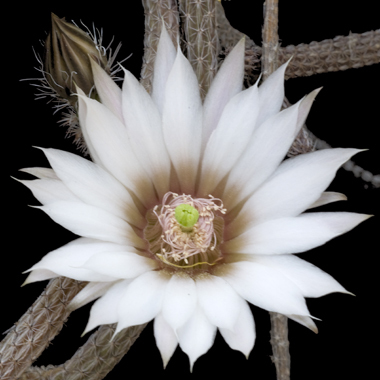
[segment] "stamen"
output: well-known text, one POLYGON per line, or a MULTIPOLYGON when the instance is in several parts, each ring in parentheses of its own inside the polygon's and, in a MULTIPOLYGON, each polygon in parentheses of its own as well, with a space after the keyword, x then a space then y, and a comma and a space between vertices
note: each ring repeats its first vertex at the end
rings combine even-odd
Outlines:
POLYGON ((188 258, 193 256, 199 254, 202 262, 207 258, 207 250, 214 251, 217 244, 217 238, 214 229, 214 212, 225 212, 222 201, 209 195, 210 199, 198 198, 193 199, 190 195, 183 194, 179 195, 175 193, 169 192, 164 195, 160 212, 157 206, 152 209, 156 217, 164 232, 161 236, 161 254, 156 252, 157 256, 166 263, 173 259, 176 262, 183 260, 185 264, 189 264, 188 258))

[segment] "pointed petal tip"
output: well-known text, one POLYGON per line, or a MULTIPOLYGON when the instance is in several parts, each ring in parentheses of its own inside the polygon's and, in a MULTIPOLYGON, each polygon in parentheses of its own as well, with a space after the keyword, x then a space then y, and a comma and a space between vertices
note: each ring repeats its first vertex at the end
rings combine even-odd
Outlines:
POLYGON ((243 36, 239 41, 237 44, 237 45, 244 44, 245 47, 246 36, 244 34, 243 36))
POLYGON ((26 205, 29 207, 37 209, 43 209, 43 206, 38 206, 30 205, 26 205))
POLYGON ((236 53, 243 56, 241 57, 244 57, 245 53, 245 46, 246 36, 244 35, 235 46, 232 50, 229 55, 230 55, 233 51, 235 55, 236 53))
POLYGON ((310 96, 313 100, 316 97, 323 88, 324 87, 320 87, 316 89, 315 89, 309 93, 306 97, 310 96))
MULTIPOLYGON (((91 328, 88 323, 87 324, 83 332, 80 337, 82 338, 85 335, 90 331, 94 329, 94 327, 91 328)), ((112 341, 113 337, 109 340, 112 341)), ((72 309, 71 311, 73 311, 72 309)))
POLYGON ((243 353, 247 361, 248 359, 249 361, 249 357, 252 351, 252 348, 248 353, 244 354, 246 353, 243 353))
POLYGON ((316 334, 318 334, 319 331, 316 325, 315 326, 308 328, 316 334))
POLYGON ((73 95, 77 95, 79 97, 86 97, 86 95, 84 91, 74 82, 75 90, 76 88, 77 93, 73 93, 73 95))
POLYGON ((161 356, 163 364, 163 369, 165 370, 167 366, 170 359, 170 358, 161 356))
POLYGON ((73 302, 70 302, 67 307, 66 310, 67 311, 71 313, 72 312, 76 310, 75 304, 74 306, 72 303, 73 302))
POLYGON ((353 225, 351 229, 355 228, 357 226, 363 222, 375 216, 376 215, 370 214, 366 214, 354 213, 358 219, 356 223, 356 224, 353 225))

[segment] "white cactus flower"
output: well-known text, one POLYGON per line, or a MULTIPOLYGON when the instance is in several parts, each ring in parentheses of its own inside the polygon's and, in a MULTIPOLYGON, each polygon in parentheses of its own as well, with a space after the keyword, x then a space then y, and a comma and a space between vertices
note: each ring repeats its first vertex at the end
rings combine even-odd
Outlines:
POLYGON ((81 237, 47 255, 30 269, 26 283, 64 276, 89 283, 71 302, 73 310, 97 298, 91 310, 86 332, 102 324, 118 323, 116 333, 130 326, 142 324, 154 319, 154 334, 165 366, 178 344, 189 357, 191 365, 212 346, 217 328, 230 347, 248 356, 255 342, 255 324, 247 301, 264 309, 283 314, 315 331, 316 327, 308 311, 304 297, 319 297, 332 292, 349 293, 330 276, 311 264, 293 255, 316 247, 351 229, 366 219, 368 215, 344 212, 304 212, 314 207, 343 199, 344 195, 325 191, 339 167, 359 150, 355 149, 326 149, 283 160, 289 148, 305 120, 318 90, 314 91, 291 107, 280 111, 284 95, 284 73, 287 65, 282 66, 261 85, 242 90, 244 70, 244 41, 240 42, 228 56, 217 74, 203 104, 200 97, 197 79, 189 62, 173 44, 163 28, 155 63, 152 95, 148 94, 131 73, 126 70, 122 91, 94 62, 93 71, 101 103, 79 93, 79 117, 84 136, 93 162, 70 153, 53 149, 42 149, 53 168, 23 169, 39 178, 31 181, 22 181, 42 204, 40 208, 56 222, 81 237))

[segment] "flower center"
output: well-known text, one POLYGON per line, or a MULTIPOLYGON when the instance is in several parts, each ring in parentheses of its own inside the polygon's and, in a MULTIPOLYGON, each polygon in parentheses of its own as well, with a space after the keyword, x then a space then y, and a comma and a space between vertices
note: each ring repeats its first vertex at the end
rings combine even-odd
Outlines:
POLYGON ((181 195, 171 192, 167 192, 163 198, 162 205, 156 205, 148 216, 148 224, 144 231, 145 237, 148 241, 150 245, 150 251, 160 260, 164 263, 170 266, 184 268, 190 268, 201 265, 213 265, 222 258, 219 246, 222 241, 224 223, 223 218, 217 214, 225 214, 226 211, 221 200, 210 195, 209 199, 199 198, 193 198, 189 195, 185 194, 181 195))

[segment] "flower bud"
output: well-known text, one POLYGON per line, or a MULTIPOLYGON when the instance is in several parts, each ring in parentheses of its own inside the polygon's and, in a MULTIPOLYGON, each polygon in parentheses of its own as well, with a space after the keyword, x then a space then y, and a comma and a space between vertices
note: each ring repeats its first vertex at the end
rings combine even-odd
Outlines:
POLYGON ((94 85, 94 81, 90 61, 90 57, 100 64, 99 65, 105 69, 107 68, 107 57, 98 47, 88 34, 73 24, 66 22, 64 18, 61 19, 52 13, 52 31, 48 36, 45 45, 45 64, 46 80, 59 97, 63 98, 74 104, 77 98, 70 94, 76 92, 74 83, 88 95, 94 85))

